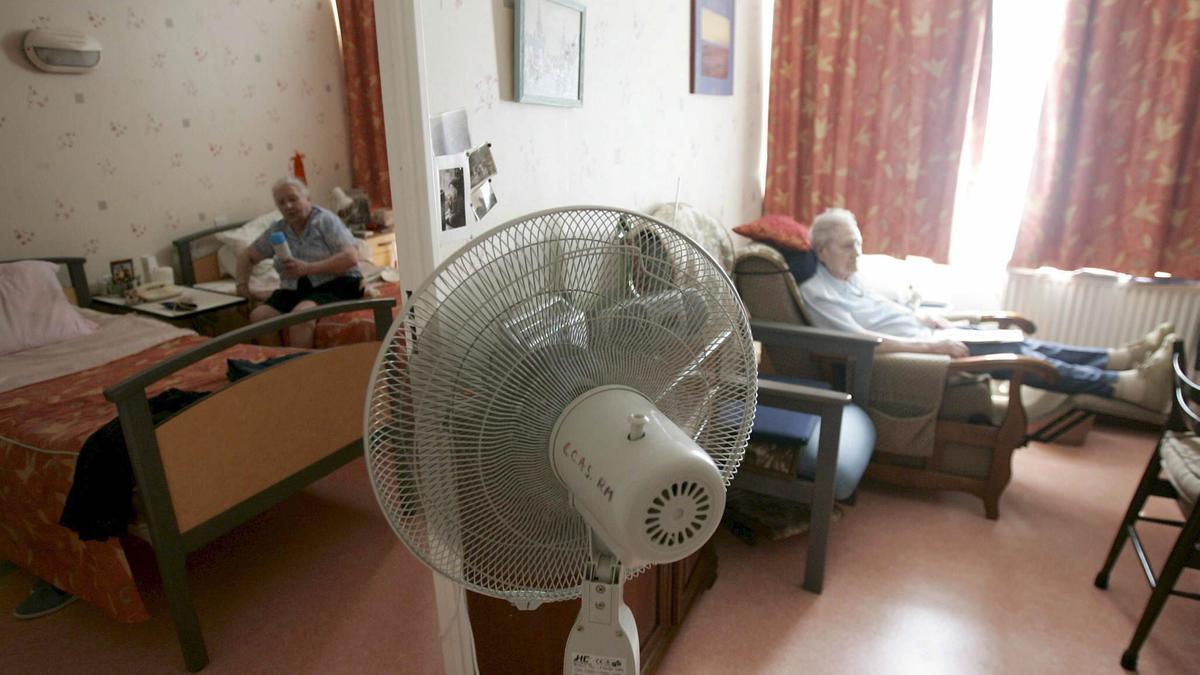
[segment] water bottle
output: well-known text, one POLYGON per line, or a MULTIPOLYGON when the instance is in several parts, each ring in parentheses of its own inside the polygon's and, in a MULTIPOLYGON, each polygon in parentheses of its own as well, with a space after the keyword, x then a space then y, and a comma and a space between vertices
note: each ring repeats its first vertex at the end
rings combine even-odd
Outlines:
POLYGON ((271 234, 270 241, 274 249, 276 257, 282 260, 291 259, 290 249, 285 237, 284 233, 276 231, 271 234))

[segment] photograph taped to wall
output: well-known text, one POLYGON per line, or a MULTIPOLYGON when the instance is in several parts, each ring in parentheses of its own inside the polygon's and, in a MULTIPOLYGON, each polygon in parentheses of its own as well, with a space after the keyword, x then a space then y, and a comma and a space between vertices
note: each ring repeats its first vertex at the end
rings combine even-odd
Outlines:
POLYGON ((430 116, 432 145, 434 156, 446 156, 466 152, 471 148, 471 143, 467 113, 465 109, 459 109, 436 115, 430 116))
POLYGON ((496 175, 497 171, 491 149, 491 143, 485 143, 467 153, 472 183, 472 187, 476 186, 496 175))
POLYGON ((438 177, 441 211, 441 231, 445 232, 464 229, 467 225, 466 208, 468 198, 467 187, 469 179, 469 170, 464 152, 450 156, 438 157, 438 177))
POLYGON ((478 185, 472 190, 471 197, 471 202, 476 220, 482 219, 495 205, 497 201, 492 185, 492 181, 488 180, 478 185))
POLYGON ((515 101, 565 106, 582 106, 586 6, 574 0, 517 0, 514 27, 515 101))

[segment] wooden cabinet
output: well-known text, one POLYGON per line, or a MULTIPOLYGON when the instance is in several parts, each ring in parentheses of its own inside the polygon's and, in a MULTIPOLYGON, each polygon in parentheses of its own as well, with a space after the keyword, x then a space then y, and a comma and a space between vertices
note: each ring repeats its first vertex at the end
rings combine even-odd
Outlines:
MULTIPOLYGON (((507 601, 467 592, 467 601, 472 627, 479 673, 483 675, 518 673, 533 675, 558 675, 562 673, 563 653, 568 633, 579 611, 580 600, 544 604, 536 610, 520 611, 507 601)), ((693 556, 670 565, 653 567, 625 583, 625 601, 633 612, 639 633, 642 675, 646 675, 655 671, 673 637, 699 594, 711 587, 716 578, 717 560, 713 545, 709 543, 693 556)))
POLYGON ((376 265, 382 267, 396 267, 397 256, 395 234, 393 227, 379 232, 368 232, 364 239, 370 249, 370 259, 376 265))

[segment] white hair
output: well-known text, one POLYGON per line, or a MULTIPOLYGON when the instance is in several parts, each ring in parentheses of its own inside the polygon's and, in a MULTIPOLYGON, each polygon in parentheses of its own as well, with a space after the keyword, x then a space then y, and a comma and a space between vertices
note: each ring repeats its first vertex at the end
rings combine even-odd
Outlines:
POLYGON ((842 208, 828 208, 814 219, 810 229, 810 240, 813 249, 817 251, 821 250, 832 241, 841 228, 850 228, 856 233, 860 233, 854 214, 849 210, 842 208))
POLYGON ((308 197, 310 193, 309 189, 305 183, 297 178, 292 176, 289 176, 278 179, 272 186, 272 195, 279 189, 285 186, 291 186, 296 188, 303 196, 308 197))

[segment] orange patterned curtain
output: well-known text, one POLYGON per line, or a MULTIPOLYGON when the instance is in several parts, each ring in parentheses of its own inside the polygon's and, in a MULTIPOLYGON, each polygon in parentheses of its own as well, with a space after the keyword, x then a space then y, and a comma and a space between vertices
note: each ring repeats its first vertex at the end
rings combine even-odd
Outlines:
POLYGON ((856 212, 868 252, 923 255, 945 262, 948 252, 956 187, 966 136, 978 143, 986 106, 990 57, 991 6, 989 0, 776 0, 769 107, 767 176, 764 213, 786 213, 805 223, 827 207, 840 206, 856 212))
POLYGON ((1145 276, 1161 270, 1180 276, 1200 278, 1200 179, 1196 169, 1200 158, 1200 59, 1200 6, 1171 0, 1111 3, 1094 0, 1069 3, 1063 45, 1044 104, 1035 167, 1011 266, 1099 267, 1145 276))
POLYGON ((350 128, 351 154, 354 186, 365 189, 370 198, 372 207, 391 208, 391 198, 376 36, 374 5, 373 0, 337 0, 337 10, 340 25, 350 128))

